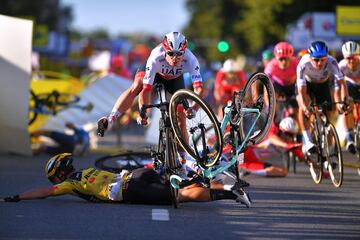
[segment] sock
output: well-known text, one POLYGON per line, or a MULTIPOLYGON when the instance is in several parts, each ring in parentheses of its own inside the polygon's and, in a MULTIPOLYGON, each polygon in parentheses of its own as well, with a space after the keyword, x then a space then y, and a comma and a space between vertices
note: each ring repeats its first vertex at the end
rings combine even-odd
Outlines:
POLYGON ((231 191, 234 185, 224 185, 223 189, 227 191, 231 191))
POLYGON ((251 175, 252 174, 260 176, 266 176, 266 170, 265 169, 261 169, 259 170, 251 171, 251 175))
POLYGON ((303 131, 302 132, 303 140, 305 144, 310 141, 310 135, 309 130, 305 130, 303 131))
POLYGON ((353 141, 353 129, 349 129, 349 127, 346 131, 345 138, 347 142, 349 142, 353 141))
POLYGON ((238 197, 230 191, 220 190, 210 189, 210 194, 212 202, 213 201, 225 199, 232 199, 234 200, 238 197))

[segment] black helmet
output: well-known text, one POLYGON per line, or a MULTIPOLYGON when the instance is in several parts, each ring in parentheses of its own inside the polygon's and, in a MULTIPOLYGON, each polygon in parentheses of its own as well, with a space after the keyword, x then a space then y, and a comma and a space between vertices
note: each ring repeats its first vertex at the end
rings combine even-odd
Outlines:
POLYGON ((45 172, 49 180, 53 183, 54 183, 54 181, 53 177, 58 177, 62 179, 62 180, 66 180, 65 179, 64 177, 68 173, 74 170, 74 168, 72 164, 73 160, 72 155, 71 153, 63 153, 55 156, 49 159, 45 167, 45 172), (58 176, 58 175, 60 171, 64 172, 64 176, 60 176, 58 176))

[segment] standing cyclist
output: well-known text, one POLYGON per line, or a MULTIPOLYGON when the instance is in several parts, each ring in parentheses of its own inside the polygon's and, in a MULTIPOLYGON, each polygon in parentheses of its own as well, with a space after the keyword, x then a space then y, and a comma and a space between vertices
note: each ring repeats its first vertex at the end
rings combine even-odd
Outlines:
MULTIPOLYGON (((139 96, 139 108, 141 109, 143 105, 147 105, 150 104, 152 87, 154 83, 162 83, 168 93, 173 94, 178 90, 185 88, 183 77, 184 72, 190 73, 190 77, 192 81, 194 92, 202 96, 203 90, 203 84, 198 60, 189 49, 187 49, 188 42, 184 35, 179 32, 169 32, 163 39, 162 43, 153 49, 144 67, 145 71, 145 75, 143 79, 143 89, 139 96)), ((182 169, 180 172, 181 177, 186 177, 186 164, 185 151, 181 150, 179 153, 181 159, 182 169)), ((184 130, 184 135, 186 135, 186 118, 185 113, 181 111, 178 113, 180 128, 184 130)), ((138 122, 144 125, 148 125, 148 117, 145 115, 140 117, 138 122)), ((190 107, 186 114, 188 116, 192 115, 192 110, 190 107)))
MULTIPOLYGON (((288 113, 294 117, 296 116, 296 109, 298 108, 295 95, 296 75, 296 68, 299 62, 299 61, 294 55, 293 57, 294 51, 293 46, 287 42, 278 42, 274 48, 274 52, 275 58, 273 58, 265 68, 264 73, 267 74, 272 81, 277 96, 276 99, 277 99, 281 96, 285 101, 289 111, 288 113)), ((275 116, 278 124, 284 116, 277 109, 278 116, 275 116)))
MULTIPOLYGON (((308 49, 309 53, 304 55, 301 59, 297 67, 297 93, 298 91, 297 99, 299 107, 299 124, 302 131, 304 148, 304 151, 309 153, 314 152, 316 148, 311 138, 309 130, 309 122, 307 118, 311 115, 308 108, 311 100, 318 104, 325 102, 332 103, 332 96, 333 94, 337 109, 340 113, 344 113, 344 107, 348 101, 348 93, 343 74, 339 69, 337 62, 332 56, 328 55, 328 48, 325 42, 321 41, 316 41, 311 43, 308 49)), ((333 109, 332 105, 328 105, 327 111, 332 111, 333 109)))
MULTIPOLYGON (((349 96, 358 101, 360 100, 360 63, 359 58, 360 52, 360 48, 359 44, 353 41, 348 41, 343 44, 342 48, 342 52, 344 59, 339 62, 339 66, 340 70, 344 73, 345 79, 349 94, 349 96)), ((356 107, 353 111, 346 115, 341 118, 343 125, 347 131, 345 136, 347 144, 346 145, 347 150, 352 153, 355 153, 356 151, 353 140, 354 119, 360 119, 360 113, 356 107)))

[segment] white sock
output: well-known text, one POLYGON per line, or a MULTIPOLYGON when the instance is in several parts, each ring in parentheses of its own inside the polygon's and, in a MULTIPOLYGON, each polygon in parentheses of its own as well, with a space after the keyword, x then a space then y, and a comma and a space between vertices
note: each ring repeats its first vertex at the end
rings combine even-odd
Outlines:
POLYGON ((231 191, 233 186, 234 185, 230 185, 226 184, 228 185, 224 185, 223 189, 227 191, 231 191))
POLYGON ((305 144, 309 142, 310 140, 310 135, 309 130, 305 130, 301 132, 303 133, 302 134, 304 141, 305 144))
POLYGON ((265 169, 261 169, 259 170, 251 171, 251 175, 252 174, 260 176, 266 176, 266 170, 265 169))

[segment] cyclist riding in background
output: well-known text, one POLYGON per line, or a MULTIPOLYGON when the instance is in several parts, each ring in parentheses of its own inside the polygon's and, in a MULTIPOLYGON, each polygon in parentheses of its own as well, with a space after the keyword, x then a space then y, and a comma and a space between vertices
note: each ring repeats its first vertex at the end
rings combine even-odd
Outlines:
MULTIPOLYGON (((164 85, 166 92, 173 94, 178 90, 185 88, 183 74, 186 72, 190 73, 194 92, 201 96, 203 93, 203 84, 201 75, 199 62, 192 52, 187 48, 188 42, 184 35, 179 32, 169 32, 163 39, 162 43, 153 49, 144 67, 145 73, 143 80, 143 89, 139 95, 139 109, 142 109, 142 106, 150 104, 151 100, 151 91, 154 83, 160 83, 164 85)), ((186 117, 189 117, 193 115, 193 109, 189 108, 186 112, 180 111, 178 113, 180 128, 184 130, 184 135, 186 135, 186 117)), ((186 176, 186 170, 185 166, 186 160, 186 152, 180 149, 179 154, 181 159, 182 169, 180 175, 186 176)), ((138 122, 144 125, 148 125, 148 117, 147 114, 139 117, 138 122)))
MULTIPOLYGON (((349 94, 349 96, 358 101, 360 100, 360 63, 359 59, 360 51, 360 45, 353 41, 348 41, 343 44, 342 48, 342 52, 344 59, 339 62, 339 66, 340 70, 344 73, 345 79, 349 94)), ((355 153, 356 151, 353 140, 354 140, 353 135, 354 135, 353 131, 354 127, 354 119, 360 119, 360 112, 356 112, 360 109, 354 108, 353 111, 346 115, 342 118, 340 118, 345 129, 347 129, 346 135, 347 145, 346 143, 347 148, 351 153, 355 153)))
POLYGON ((217 115, 221 120, 223 116, 223 107, 227 105, 232 99, 234 91, 239 91, 245 85, 246 81, 246 77, 245 73, 236 66, 236 62, 232 59, 227 59, 224 63, 222 68, 217 72, 215 80, 214 89, 214 95, 218 108, 217 115))
MULTIPOLYGON (((296 72, 296 68, 299 62, 299 61, 294 55, 294 50, 291 44, 287 42, 280 42, 274 46, 274 52, 275 58, 271 60, 264 70, 264 73, 267 74, 272 81, 278 100, 279 96, 284 97, 286 102, 286 106, 288 106, 289 114, 295 117, 296 115, 296 109, 298 108, 295 95, 296 72)), ((276 119, 278 123, 283 116, 277 116, 276 119)))
MULTIPOLYGON (((155 171, 145 168, 139 168, 131 172, 124 170, 118 174, 96 169, 92 167, 80 170, 75 170, 73 163, 73 156, 69 153, 61 153, 49 159, 45 167, 45 173, 53 186, 43 187, 38 188, 15 195, 10 197, 0 198, 0 202, 18 202, 22 200, 39 199, 43 199, 52 196, 58 196, 68 194, 79 197, 91 202, 107 202, 122 203, 145 204, 171 204, 171 193, 169 183, 163 183, 161 178, 155 171)), ((194 184, 179 190, 179 202, 183 202, 194 201, 198 202, 211 201, 225 199, 232 199, 243 204, 250 204, 248 199, 245 199, 234 186, 226 185, 219 183, 214 183, 208 188, 194 184)))
POLYGON ((255 72, 264 72, 264 70, 268 64, 274 57, 273 51, 267 49, 263 51, 261 55, 262 59, 256 63, 256 67, 255 72))
MULTIPOLYGON (((308 49, 309 53, 304 55, 301 59, 297 67, 297 99, 299 107, 299 124, 302 132, 303 138, 304 152, 309 153, 315 152, 316 148, 310 135, 308 118, 310 113, 308 108, 311 100, 315 101, 316 104, 321 104, 324 102, 332 103, 332 94, 334 95, 334 99, 339 113, 343 113, 350 108, 344 109, 348 102, 348 94, 343 75, 338 66, 336 59, 329 55, 328 54, 328 48, 325 42, 321 41, 316 41, 311 43, 308 49)), ((332 105, 328 105, 327 110, 332 112, 333 108, 332 105)))

